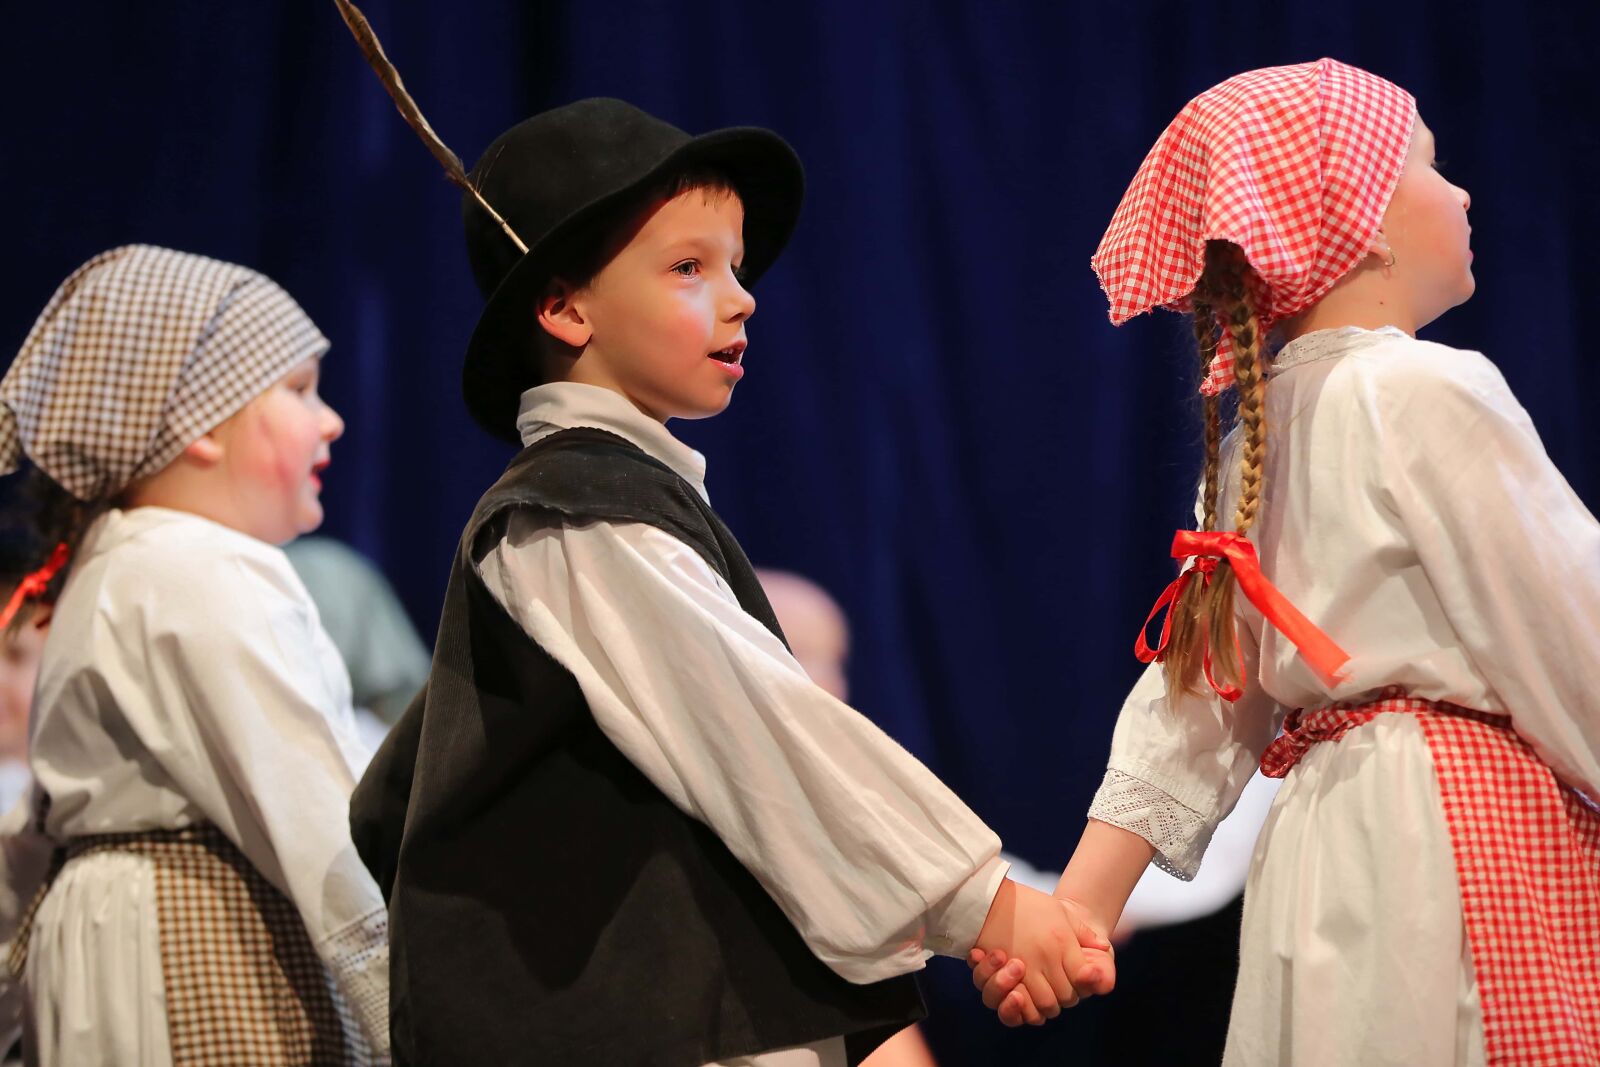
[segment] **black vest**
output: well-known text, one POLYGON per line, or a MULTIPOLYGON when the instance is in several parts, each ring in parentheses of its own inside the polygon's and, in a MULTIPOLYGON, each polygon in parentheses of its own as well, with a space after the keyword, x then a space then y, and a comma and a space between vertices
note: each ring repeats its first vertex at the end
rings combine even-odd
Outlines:
POLYGON ((651 524, 689 544, 729 583, 744 610, 783 637, 750 565, 726 527, 685 481, 626 441, 599 430, 560 431, 522 451, 479 503, 462 537, 449 582, 429 683, 386 741, 351 799, 353 840, 390 901, 392 1027, 396 1064, 686 1067, 846 1034, 853 1062, 924 1011, 910 977, 861 986, 849 984, 817 960, 768 894, 708 828, 679 810, 611 744, 597 725, 576 682, 504 612, 476 574, 475 552, 502 534, 510 511, 531 508, 570 525, 597 520, 651 524))

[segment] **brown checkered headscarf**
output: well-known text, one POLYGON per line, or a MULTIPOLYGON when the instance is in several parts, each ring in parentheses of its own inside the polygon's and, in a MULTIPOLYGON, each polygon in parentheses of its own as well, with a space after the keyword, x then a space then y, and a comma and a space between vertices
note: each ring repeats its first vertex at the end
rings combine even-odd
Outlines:
POLYGON ((246 268, 196 255, 145 245, 129 245, 101 253, 76 270, 52 296, 0 384, 0 474, 16 470, 23 455, 80 501, 110 498, 136 478, 160 471, 190 443, 229 417, 302 360, 323 355, 330 344, 290 296, 268 278, 246 268))

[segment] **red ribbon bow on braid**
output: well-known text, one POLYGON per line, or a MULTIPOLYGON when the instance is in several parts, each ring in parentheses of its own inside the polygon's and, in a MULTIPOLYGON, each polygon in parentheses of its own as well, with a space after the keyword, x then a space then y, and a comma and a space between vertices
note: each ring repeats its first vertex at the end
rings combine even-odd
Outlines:
POLYGON ((0 613, 0 631, 8 626, 26 601, 43 595, 50 583, 66 563, 69 557, 69 549, 67 543, 60 543, 55 548, 44 566, 23 578, 18 584, 5 608, 0 613))
MULTIPOLYGON (((1273 626, 1294 644, 1306 661, 1329 685, 1337 684, 1348 654, 1289 602, 1262 573, 1254 545, 1242 535, 1231 531, 1179 531, 1175 535, 1171 550, 1172 558, 1183 560, 1194 559, 1194 566, 1182 571, 1159 596, 1136 640, 1135 654, 1144 664, 1163 657, 1169 640, 1172 622, 1170 607, 1177 601, 1190 581, 1199 580, 1209 586, 1219 559, 1228 559, 1234 571, 1240 590, 1273 626), (1150 623, 1164 608, 1168 609, 1158 644, 1152 649, 1145 636, 1150 623)), ((1217 685, 1212 672, 1212 651, 1208 642, 1203 656, 1204 676, 1215 692, 1226 701, 1237 701, 1243 694, 1241 687, 1217 685)))

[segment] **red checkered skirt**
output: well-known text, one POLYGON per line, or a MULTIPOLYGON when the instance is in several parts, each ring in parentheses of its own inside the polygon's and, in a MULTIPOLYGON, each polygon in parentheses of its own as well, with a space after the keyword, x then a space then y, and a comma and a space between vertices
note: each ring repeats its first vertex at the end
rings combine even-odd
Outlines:
POLYGON ((1442 703, 1396 696, 1371 703, 1295 712, 1261 759, 1266 775, 1283 778, 1313 744, 1336 741, 1348 730, 1388 713, 1417 714, 1434 764, 1456 864, 1466 932, 1482 1003, 1487 1063, 1531 1067, 1600 1064, 1600 810, 1560 783, 1505 718, 1442 703))
MULTIPOLYGON (((108 850, 146 856, 154 866, 160 951, 173 1067, 366 1067, 372 1055, 354 1017, 315 951, 294 904, 272 886, 219 829, 205 825, 178 830, 85 836, 72 840, 65 849, 65 862, 108 850)), ((14 974, 22 974, 33 924, 30 913, 13 945, 9 962, 14 974)), ((48 886, 34 902, 35 911, 48 886)))

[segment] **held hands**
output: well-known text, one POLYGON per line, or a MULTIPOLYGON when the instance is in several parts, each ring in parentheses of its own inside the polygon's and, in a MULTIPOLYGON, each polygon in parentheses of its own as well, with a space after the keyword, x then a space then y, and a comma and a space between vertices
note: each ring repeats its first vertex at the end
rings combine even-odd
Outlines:
POLYGON ((1006 879, 997 893, 974 950, 968 955, 975 985, 983 991, 984 1006, 997 1010, 1002 1023, 1041 1025, 1084 996, 1110 992, 1114 984, 1115 972, 1110 943, 1076 903, 1044 894, 1006 879))

